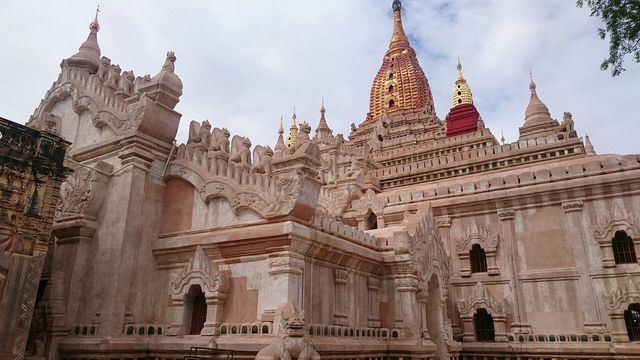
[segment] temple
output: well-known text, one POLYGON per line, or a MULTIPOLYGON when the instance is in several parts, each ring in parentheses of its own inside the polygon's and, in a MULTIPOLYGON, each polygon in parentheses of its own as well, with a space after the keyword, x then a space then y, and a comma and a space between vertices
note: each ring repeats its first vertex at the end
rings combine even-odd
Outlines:
POLYGON ((452 100, 445 120, 438 118, 429 83, 402 25, 402 2, 393 0, 391 41, 371 86, 369 107, 346 135, 333 133, 335 123, 323 101, 315 131, 293 114, 287 134, 281 120, 274 147, 258 144, 207 121, 190 121, 187 143, 173 145, 182 115, 174 110, 184 91, 176 55, 169 51, 154 75, 137 76, 102 56, 97 37, 100 27, 96 16, 78 53, 62 61, 60 74, 27 123, 33 130, 49 129, 71 143, 65 163, 72 171, 62 185, 55 212, 49 276, 41 280, 42 295, 36 305, 39 310, 26 343, 27 358, 68 359, 179 359, 210 354, 246 359, 543 359, 640 359, 640 203, 640 155, 598 154, 567 111, 558 122, 542 101, 532 76, 530 100, 522 99, 524 117, 513 113, 513 127, 519 127, 519 140, 500 144, 480 115, 459 61, 451 65, 452 100))

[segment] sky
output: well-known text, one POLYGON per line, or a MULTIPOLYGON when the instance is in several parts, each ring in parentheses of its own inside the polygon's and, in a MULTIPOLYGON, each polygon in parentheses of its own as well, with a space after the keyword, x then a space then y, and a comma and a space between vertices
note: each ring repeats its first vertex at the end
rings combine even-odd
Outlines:
MULTIPOLYGON (((103 55, 137 75, 158 73, 169 49, 177 53, 176 72, 184 84, 183 94, 175 110, 183 114, 177 140, 184 143, 187 139, 189 121, 208 119, 214 127, 227 127, 232 134, 248 136, 254 144, 275 145, 281 115, 287 130, 295 106, 299 122, 306 121, 315 128, 319 118, 319 109, 324 98, 329 126, 337 133, 349 134, 350 123, 360 124, 367 114, 370 88, 388 46, 392 28, 391 0, 288 0, 178 1, 156 0, 128 1, 102 0, 99 18, 101 28, 97 38, 103 55)), ((572 113, 579 136, 589 135, 597 153, 640 153, 640 117, 636 109, 640 98, 640 65, 627 57, 626 72, 616 78, 598 68, 608 53, 608 42, 596 36, 600 21, 590 17, 587 9, 576 8, 574 0, 463 0, 449 1, 427 0, 404 0, 403 22, 432 89, 437 114, 443 120, 449 110, 458 56, 462 62, 464 75, 472 89, 475 103, 486 125, 498 139, 503 132, 507 142, 516 141, 529 98, 529 70, 533 72, 539 97, 549 108, 553 117, 561 121, 565 110, 572 113)), ((0 116, 22 123, 26 122, 60 72, 59 62, 75 53, 88 34, 96 3, 84 0, 52 1, 0 0, 0 116)))

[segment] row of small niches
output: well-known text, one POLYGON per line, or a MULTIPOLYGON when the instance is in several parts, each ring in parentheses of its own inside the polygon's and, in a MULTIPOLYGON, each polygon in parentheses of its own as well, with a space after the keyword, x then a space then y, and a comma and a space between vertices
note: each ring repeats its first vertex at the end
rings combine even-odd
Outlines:
POLYGON ((272 334, 272 323, 268 322, 263 323, 249 324, 227 324, 225 323, 220 326, 220 335, 232 335, 265 334, 272 334))
POLYGON ((73 330, 73 334, 79 336, 95 336, 97 335, 98 327, 97 325, 76 325, 73 330))
POLYGON ((611 336, 607 334, 603 335, 594 334, 588 335, 584 334, 580 335, 577 335, 572 335, 509 335, 508 337, 509 341, 528 342, 603 342, 611 342, 612 340, 611 336))
POLYGON ((326 336, 349 337, 359 337, 398 338, 400 334, 399 330, 395 329, 390 330, 385 328, 357 328, 357 329, 345 327, 335 326, 310 325, 308 331, 309 335, 316 336, 326 336))
POLYGON ((165 333, 163 327, 155 325, 128 325, 125 329, 125 334, 131 336, 135 335, 150 336, 161 336, 165 333))

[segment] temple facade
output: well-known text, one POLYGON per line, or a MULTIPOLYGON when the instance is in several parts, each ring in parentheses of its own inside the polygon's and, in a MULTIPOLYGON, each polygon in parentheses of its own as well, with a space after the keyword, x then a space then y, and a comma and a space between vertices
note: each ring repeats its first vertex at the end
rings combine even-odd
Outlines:
POLYGON ((97 16, 91 24, 89 36, 76 54, 62 61, 60 74, 32 116, 27 126, 54 131, 72 144, 65 158, 72 172, 61 187, 53 227, 55 245, 48 251, 53 260, 39 305, 45 326, 30 337, 42 339, 42 347, 26 349, 32 358, 65 359, 181 359, 197 347, 233 351, 233 357, 265 359, 359 359, 404 358, 437 359, 469 358, 640 359, 640 199, 640 155, 597 155, 587 136, 582 137, 569 111, 556 121, 540 98, 533 77, 517 142, 501 143, 485 125, 459 62, 452 72, 452 103, 445 120, 438 118, 428 80, 402 27, 402 3, 394 0, 392 39, 371 87, 369 110, 348 135, 334 134, 323 103, 316 129, 294 117, 287 134, 281 122, 275 147, 252 144, 249 139, 204 121, 191 121, 186 144, 173 145, 181 115, 175 109, 184 89, 176 69, 176 55, 170 51, 156 75, 136 76, 100 54, 97 16))

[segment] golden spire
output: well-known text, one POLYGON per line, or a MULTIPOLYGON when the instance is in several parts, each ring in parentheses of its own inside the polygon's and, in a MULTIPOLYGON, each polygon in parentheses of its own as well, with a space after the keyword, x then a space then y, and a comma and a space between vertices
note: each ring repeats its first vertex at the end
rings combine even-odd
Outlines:
POLYGON ((394 14, 394 27, 392 36, 389 48, 386 54, 388 56, 403 52, 405 50, 409 50, 414 51, 411 47, 408 39, 403 28, 402 22, 401 11, 402 8, 400 0, 394 0, 392 7, 394 14))
POLYGON ((472 93, 470 88, 462 74, 462 66, 458 57, 458 62, 457 66, 458 74, 455 86, 452 92, 452 108, 464 104, 473 104, 472 93))
POLYGON ((285 142, 285 146, 289 147, 297 142, 298 128, 296 121, 297 118, 294 106, 294 111, 292 117, 292 123, 290 129, 289 134, 285 142))

